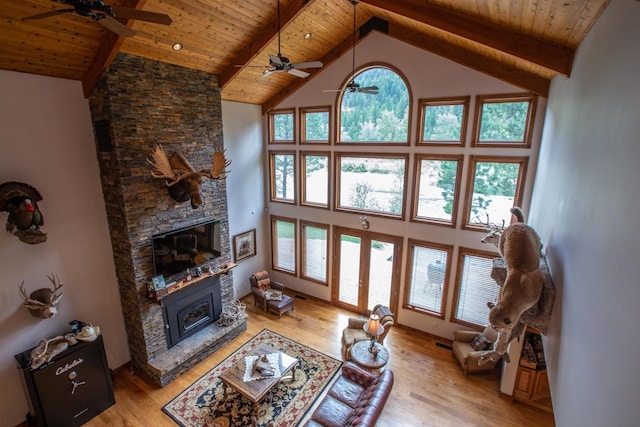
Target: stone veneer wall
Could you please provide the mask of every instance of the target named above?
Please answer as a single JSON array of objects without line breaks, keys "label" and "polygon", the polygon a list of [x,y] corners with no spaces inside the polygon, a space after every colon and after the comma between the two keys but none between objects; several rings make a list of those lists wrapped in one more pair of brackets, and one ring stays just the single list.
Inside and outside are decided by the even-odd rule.
[{"label": "stone veneer wall", "polygon": [[[189,202],[179,203],[170,198],[163,181],[150,176],[151,166],[146,160],[157,144],[162,144],[168,156],[175,151],[181,152],[197,170],[211,168],[214,149],[223,147],[221,105],[218,77],[207,73],[124,54],[118,54],[91,95],[90,106],[96,132],[96,146],[122,304],[133,367],[146,372],[159,386],[165,384],[247,328],[246,321],[228,329],[213,325],[168,350],[166,344],[162,307],[146,296],[146,288],[153,275],[151,236],[155,234],[169,231],[214,218],[221,220],[222,256],[214,261],[215,265],[230,261],[230,243],[225,181],[203,180],[204,204],[193,210]],[[222,304],[233,301],[233,288],[231,276],[221,275]]]}]

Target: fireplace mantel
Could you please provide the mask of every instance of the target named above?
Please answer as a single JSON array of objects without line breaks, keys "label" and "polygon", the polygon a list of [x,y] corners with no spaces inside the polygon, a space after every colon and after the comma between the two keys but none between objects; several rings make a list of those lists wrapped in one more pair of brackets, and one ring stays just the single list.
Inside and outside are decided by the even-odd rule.
[{"label": "fireplace mantel", "polygon": [[194,276],[189,280],[184,279],[178,281],[159,290],[151,290],[148,292],[148,296],[162,306],[162,299],[175,292],[179,291],[204,279],[224,274],[228,275],[229,271],[237,266],[237,264],[232,262],[228,262],[223,266],[216,269],[211,272],[205,271],[199,276]]}]

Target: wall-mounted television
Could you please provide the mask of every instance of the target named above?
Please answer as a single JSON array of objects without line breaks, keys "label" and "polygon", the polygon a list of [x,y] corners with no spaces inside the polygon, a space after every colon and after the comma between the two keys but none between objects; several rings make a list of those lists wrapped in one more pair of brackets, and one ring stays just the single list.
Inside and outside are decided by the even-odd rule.
[{"label": "wall-mounted television", "polygon": [[162,275],[168,282],[179,278],[189,269],[209,264],[221,255],[220,220],[208,220],[191,226],[152,236],[154,268],[155,276]]}]

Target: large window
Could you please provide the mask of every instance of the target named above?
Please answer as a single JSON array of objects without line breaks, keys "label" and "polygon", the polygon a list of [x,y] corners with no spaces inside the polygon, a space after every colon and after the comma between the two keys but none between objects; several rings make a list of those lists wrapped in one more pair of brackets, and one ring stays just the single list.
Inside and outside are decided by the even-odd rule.
[{"label": "large window", "polygon": [[330,116],[331,107],[328,106],[324,107],[311,107],[301,108],[300,113],[301,143],[306,144],[328,144],[330,141],[330,127],[331,123]]},{"label": "large window", "polygon": [[338,153],[337,158],[337,203],[336,209],[367,213],[367,212],[402,218],[404,214],[404,207],[407,155],[401,156],[381,155],[375,156],[369,155],[365,156],[356,154]]},{"label": "large window", "polygon": [[327,260],[329,247],[329,225],[316,223],[300,220],[301,234],[301,278],[325,285],[327,285],[328,264]]},{"label": "large window", "polygon": [[503,147],[507,146],[524,147],[529,147],[531,143],[531,130],[533,126],[533,119],[538,97],[530,94],[521,94],[519,95],[497,95],[477,96],[476,101],[475,124],[473,145]]},{"label": "large window", "polygon": [[327,208],[329,207],[329,182],[330,166],[329,162],[330,154],[327,152],[301,152],[300,157],[301,173],[300,171],[301,185],[301,204],[309,206]]},{"label": "large window", "polygon": [[295,275],[296,271],[296,219],[290,218],[271,216],[271,223],[272,269]]},{"label": "large window", "polygon": [[459,183],[462,166],[463,156],[431,155],[416,155],[416,168],[414,190],[412,219],[416,221],[425,221],[454,227],[455,223],[459,194]]},{"label": "large window", "polygon": [[490,253],[460,247],[460,252],[458,260],[457,279],[455,294],[455,303],[452,321],[472,326],[483,327],[488,324],[489,308],[486,303],[496,303],[499,292],[499,285],[491,278],[492,260],[497,255]]},{"label": "large window", "polygon": [[510,207],[521,205],[527,162],[527,158],[521,157],[516,158],[508,157],[491,157],[471,156],[469,172],[470,183],[467,190],[466,211],[467,228],[484,230],[488,222],[496,224],[509,224],[511,220]]},{"label": "large window", "polygon": [[275,110],[269,113],[268,119],[269,141],[270,144],[290,144],[295,143],[295,109],[283,109],[281,110]]},{"label": "large window", "polygon": [[468,97],[450,98],[422,99],[419,102],[420,125],[418,137],[418,144],[438,145],[442,144],[453,145],[464,145],[464,142],[466,134],[468,110],[470,99],[469,95]]},{"label": "large window", "polygon": [[450,268],[450,262],[453,246],[441,245],[409,239],[409,254],[404,306],[410,309],[423,312],[437,317],[444,318],[444,306],[446,299],[446,292]]},{"label": "large window", "polygon": [[[386,66],[373,66],[356,73],[354,80],[360,87],[378,87],[379,93],[374,95],[346,89],[339,99],[340,121],[338,143],[401,143],[408,144],[409,131],[410,94],[406,83],[399,73]],[[351,77],[345,84],[351,82]]]},{"label": "large window", "polygon": [[295,203],[295,152],[269,152],[270,164],[270,197],[272,201],[291,203]]}]

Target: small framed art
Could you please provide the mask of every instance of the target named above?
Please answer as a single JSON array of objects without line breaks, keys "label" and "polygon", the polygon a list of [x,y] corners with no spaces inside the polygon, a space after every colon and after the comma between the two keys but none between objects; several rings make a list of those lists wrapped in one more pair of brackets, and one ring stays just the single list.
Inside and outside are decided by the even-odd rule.
[{"label": "small framed art", "polygon": [[246,232],[238,234],[233,237],[233,244],[234,260],[236,263],[245,259],[256,255],[256,229],[253,229]]}]

